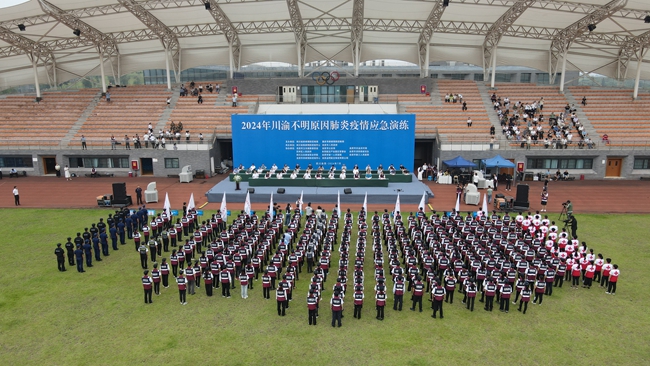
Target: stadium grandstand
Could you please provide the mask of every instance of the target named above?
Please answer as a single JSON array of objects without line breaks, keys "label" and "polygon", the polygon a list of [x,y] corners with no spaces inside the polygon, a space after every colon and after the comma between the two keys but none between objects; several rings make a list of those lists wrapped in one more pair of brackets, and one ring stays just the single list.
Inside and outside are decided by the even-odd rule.
[{"label": "stadium grandstand", "polygon": [[643,0],[430,0],[97,0],[89,3],[69,0],[0,1],[0,44],[0,167],[38,176],[54,174],[55,164],[68,165],[74,174],[87,174],[95,167],[101,174],[166,176],[179,174],[185,165],[208,176],[217,173],[222,161],[232,161],[231,114],[258,114],[263,104],[316,104],[327,110],[327,104],[389,105],[398,113],[416,114],[414,162],[399,162],[411,167],[440,163],[458,155],[475,162],[498,155],[525,166],[526,178],[560,170],[580,179],[624,178],[637,179],[650,176],[650,60],[645,56],[650,43],[650,2]]}]

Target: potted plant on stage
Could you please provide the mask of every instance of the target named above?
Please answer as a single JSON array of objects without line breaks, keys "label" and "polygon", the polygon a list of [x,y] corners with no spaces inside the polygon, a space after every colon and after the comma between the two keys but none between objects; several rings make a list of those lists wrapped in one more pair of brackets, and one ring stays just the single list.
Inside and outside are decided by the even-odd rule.
[{"label": "potted plant on stage", "polygon": [[242,179],[242,178],[239,174],[235,174],[233,178],[236,184],[236,190],[241,190],[240,187],[240,183]]}]

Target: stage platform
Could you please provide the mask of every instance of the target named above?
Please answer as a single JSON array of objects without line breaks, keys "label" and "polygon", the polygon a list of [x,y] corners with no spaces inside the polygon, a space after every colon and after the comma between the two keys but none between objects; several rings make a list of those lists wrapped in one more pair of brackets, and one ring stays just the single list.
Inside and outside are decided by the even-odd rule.
[{"label": "stage platform", "polygon": [[[273,193],[274,201],[281,204],[295,203],[303,192],[303,202],[336,203],[338,191],[340,192],[341,206],[346,209],[350,204],[362,204],[366,193],[368,194],[368,204],[395,204],[398,193],[402,204],[418,204],[422,198],[423,192],[427,192],[428,198],[433,198],[434,194],[428,186],[417,180],[414,175],[412,181],[407,183],[389,183],[388,187],[351,187],[353,193],[344,195],[344,189],[349,187],[294,187],[286,186],[284,194],[277,194],[278,187],[253,187],[256,191],[250,195],[251,203],[269,202],[271,193]],[[249,186],[247,182],[241,182],[239,191],[235,191],[236,183],[225,179],[210,189],[205,195],[209,203],[220,203],[225,191],[228,203],[235,202],[244,202]]]}]

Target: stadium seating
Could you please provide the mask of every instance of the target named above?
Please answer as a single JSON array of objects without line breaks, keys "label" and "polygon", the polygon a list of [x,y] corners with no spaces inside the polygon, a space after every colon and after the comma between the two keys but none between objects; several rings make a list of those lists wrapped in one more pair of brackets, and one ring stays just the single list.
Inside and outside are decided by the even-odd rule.
[{"label": "stadium seating", "polygon": [[[451,139],[456,138],[464,140],[489,140],[490,121],[479,91],[475,82],[471,81],[437,80],[441,100],[444,100],[444,95],[448,93],[462,94],[468,106],[468,111],[462,111],[462,103],[445,103],[441,106],[425,105],[406,106],[406,113],[416,113],[416,133],[430,133],[437,127],[439,134],[447,135]],[[467,127],[467,117],[472,118],[472,127]]]},{"label": "stadium seating", "polygon": [[93,97],[98,96],[98,89],[85,89],[77,92],[55,92],[43,93],[41,102],[36,104],[34,96],[9,96],[0,100],[0,135],[3,141],[3,145],[43,146],[58,145],[62,139],[76,122],[90,103]]},{"label": "stadium seating", "polygon": [[103,98],[76,134],[71,144],[77,144],[80,137],[84,135],[91,145],[110,145],[110,138],[113,134],[118,141],[122,141],[125,134],[132,138],[135,134],[143,135],[149,123],[155,126],[159,121],[160,117],[167,107],[166,100],[173,94],[167,90],[165,85],[146,85],[144,86],[129,86],[125,88],[111,88],[109,91],[111,95],[111,102],[107,103]]},{"label": "stadium seating", "polygon": [[629,145],[630,143],[648,146],[650,138],[650,125],[648,121],[648,111],[650,111],[650,93],[639,93],[639,100],[632,101],[632,90],[596,89],[589,87],[570,87],[569,89],[577,101],[581,101],[584,96],[587,100],[587,105],[582,108],[590,122],[595,129],[599,136],[594,136],[592,140],[599,140],[601,136],[607,134],[612,145],[620,144]]},{"label": "stadium seating", "polygon": [[205,138],[214,133],[216,128],[217,133],[231,133],[231,114],[236,113],[248,113],[248,106],[239,106],[233,108],[230,104],[224,105],[215,105],[218,96],[217,94],[203,93],[203,104],[197,104],[197,97],[192,96],[179,98],[171,115],[168,124],[166,128],[169,129],[169,125],[173,120],[175,123],[182,122],[183,126],[183,130],[189,130],[193,136],[198,136],[199,132],[203,134]]}]

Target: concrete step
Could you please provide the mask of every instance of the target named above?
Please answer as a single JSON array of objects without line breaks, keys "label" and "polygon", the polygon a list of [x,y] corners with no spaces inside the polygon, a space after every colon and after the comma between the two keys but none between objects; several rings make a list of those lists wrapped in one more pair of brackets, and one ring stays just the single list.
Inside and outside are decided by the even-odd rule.
[{"label": "concrete step", "polygon": [[[86,108],[72,127],[68,130],[67,134],[63,137],[61,141],[61,145],[64,146],[70,144],[75,135],[81,128],[88,118],[93,112],[96,107],[100,102],[102,97],[101,92],[98,92],[93,98]],[[79,148],[81,148],[81,144],[79,142]]]},{"label": "concrete step", "polygon": [[564,90],[564,95],[570,105],[573,105],[576,110],[576,115],[585,128],[586,136],[595,141],[599,140],[599,135],[594,127],[589,120],[587,115],[582,108],[581,102],[576,99],[568,88]]},{"label": "concrete step", "polygon": [[491,94],[490,90],[485,84],[481,82],[477,82],[477,87],[482,98],[483,104],[485,108],[491,123],[495,128],[496,132],[495,136],[497,140],[504,140],[505,142],[505,137],[501,133],[502,129],[499,119],[497,115],[494,111],[494,108],[490,98]]},{"label": "concrete step", "polygon": [[154,131],[165,130],[168,122],[169,122],[172,113],[179,99],[180,95],[178,90],[172,89],[172,95],[171,99],[170,104],[161,115],[159,120],[154,129]]},{"label": "concrete step", "polygon": [[430,93],[431,97],[431,104],[435,106],[442,106],[443,102],[440,96],[439,88],[438,84],[436,80],[433,80],[431,89]]}]

